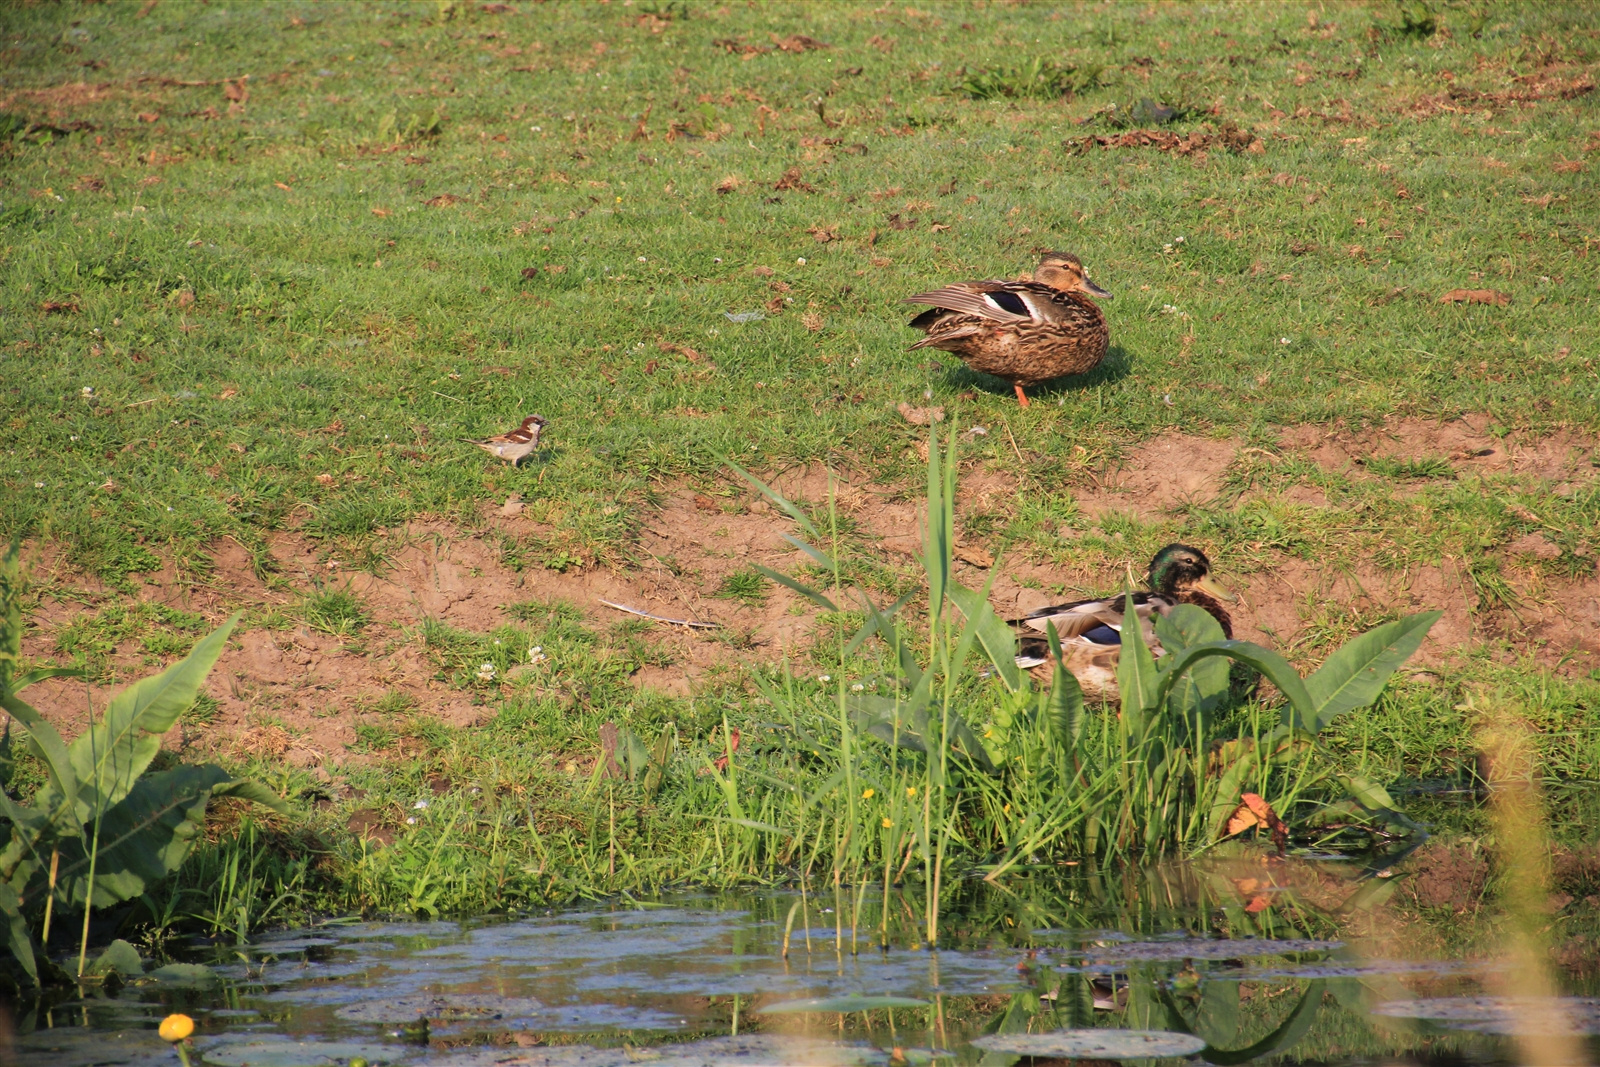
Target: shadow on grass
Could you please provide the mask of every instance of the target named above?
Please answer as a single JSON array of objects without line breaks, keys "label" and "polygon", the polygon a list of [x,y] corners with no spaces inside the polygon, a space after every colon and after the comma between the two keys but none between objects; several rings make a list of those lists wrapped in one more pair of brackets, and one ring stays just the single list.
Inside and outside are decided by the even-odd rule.
[{"label": "shadow on grass", "polygon": [[[1119,345],[1113,345],[1108,350],[1106,357],[1097,367],[1083,374],[1064,376],[1027,389],[1030,400],[1044,402],[1067,395],[1086,392],[1100,386],[1114,383],[1128,376],[1132,366],[1132,359],[1129,353]],[[1009,398],[1014,392],[1010,383],[994,376],[975,371],[958,361],[950,370],[950,384],[957,389],[973,389]]]}]

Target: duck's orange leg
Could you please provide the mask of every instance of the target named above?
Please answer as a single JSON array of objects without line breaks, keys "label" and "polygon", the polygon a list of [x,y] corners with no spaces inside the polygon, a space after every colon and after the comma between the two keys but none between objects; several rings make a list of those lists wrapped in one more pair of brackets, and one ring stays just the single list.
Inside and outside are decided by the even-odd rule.
[{"label": "duck's orange leg", "polygon": [[1029,401],[1027,396],[1024,391],[1023,387],[1019,383],[1014,383],[1014,389],[1018,400],[1021,407],[1025,408],[1029,407]]}]

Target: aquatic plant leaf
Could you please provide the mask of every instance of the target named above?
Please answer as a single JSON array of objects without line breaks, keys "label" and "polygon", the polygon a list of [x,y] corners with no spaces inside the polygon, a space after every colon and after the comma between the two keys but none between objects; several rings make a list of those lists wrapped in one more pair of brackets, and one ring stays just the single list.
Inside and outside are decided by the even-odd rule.
[{"label": "aquatic plant leaf", "polygon": [[[1205,1060],[1220,1067],[1230,1067],[1292,1048],[1309,1032],[1323,1001],[1325,979],[1314,979],[1309,983],[1289,1015],[1270,1033],[1243,1049],[1227,1050],[1206,1046],[1202,1055]],[[1169,1016],[1181,1022],[1182,1016],[1170,991],[1162,988],[1160,995],[1169,1012]]]},{"label": "aquatic plant leaf", "polygon": [[1203,1040],[1189,1033],[1155,1030],[1127,1030],[1111,1028],[1092,1028],[1039,1033],[990,1034],[973,1039],[971,1045],[984,1051],[1041,1058],[1126,1059],[1149,1059],[1190,1056],[1206,1047]]},{"label": "aquatic plant leaf", "polygon": [[397,1059],[395,1046],[373,1042],[348,1042],[298,1041],[287,1038],[252,1035],[229,1035],[204,1050],[204,1062],[215,1067],[341,1067],[354,1059],[361,1058],[373,1063],[392,1063]]},{"label": "aquatic plant leaf", "polygon": [[1054,665],[1051,691],[1048,704],[1049,719],[1062,744],[1070,751],[1075,749],[1081,736],[1085,707],[1081,686],[1075,676],[1065,669],[1059,636],[1053,622],[1048,622],[1045,630]]},{"label": "aquatic plant leaf", "polygon": [[34,985],[39,983],[38,968],[28,923],[22,911],[22,902],[15,890],[8,883],[0,883],[0,913],[6,917],[6,947]]},{"label": "aquatic plant leaf", "polygon": [[[1154,657],[1146,643],[1140,626],[1124,624],[1121,629],[1121,646],[1117,671],[1123,721],[1135,736],[1141,735],[1147,715],[1157,709],[1165,694],[1157,692],[1161,687]],[[1123,620],[1138,620],[1131,591],[1125,595]]]},{"label": "aquatic plant leaf", "polygon": [[[1170,712],[1192,727],[1195,735],[1206,736],[1209,718],[1225,701],[1229,690],[1229,669],[1226,661],[1209,659],[1193,665],[1174,685],[1167,698],[1167,706]],[[1194,605],[1179,604],[1167,615],[1153,614],[1154,631],[1167,655],[1157,662],[1158,671],[1165,671],[1175,660],[1175,654],[1195,645],[1226,640],[1219,622],[1206,611]]]},{"label": "aquatic plant leaf", "polygon": [[227,639],[241,616],[236,612],[227,622],[197,643],[184,659],[156,675],[139,680],[112,697],[102,718],[67,747],[80,785],[91,787],[94,794],[90,802],[103,810],[123,799],[160,749],[161,737],[194,702],[203,681],[225,648]]},{"label": "aquatic plant leaf", "polygon": [[422,1017],[437,1023],[464,1021],[492,1021],[526,1019],[544,1010],[543,1003],[531,997],[514,997],[491,994],[419,994],[360,1001],[339,1007],[334,1013],[341,1020],[368,1023],[410,1023]]},{"label": "aquatic plant leaf", "polygon": [[948,453],[942,456],[939,445],[938,423],[930,423],[927,471],[928,478],[927,515],[922,562],[929,584],[929,603],[930,623],[936,622],[942,615],[952,573],[955,549],[954,514],[956,471],[956,428],[952,419],[949,430]]},{"label": "aquatic plant leaf", "polygon": [[1331,655],[1318,670],[1304,680],[1313,705],[1312,713],[1298,721],[1286,720],[1287,724],[1300,726],[1314,733],[1319,732],[1336,716],[1371,703],[1376,699],[1394,671],[1414,654],[1431,628],[1444,614],[1435,610],[1415,614],[1377,627],[1350,640]]},{"label": "aquatic plant leaf", "polygon": [[[93,903],[98,907],[137,897],[151,884],[166,877],[180,866],[203,830],[207,804],[215,789],[236,782],[223,768],[209,765],[179,767],[140,778],[122,801],[101,815],[98,857],[95,862]],[[60,840],[61,857],[57,891],[61,899],[77,907],[87,898],[91,838],[73,837]]]},{"label": "aquatic plant leaf", "polygon": [[926,735],[928,727],[928,714],[925,706],[912,705],[873,695],[847,697],[847,706],[850,710],[851,720],[857,729],[870,734],[886,743],[918,752],[928,752]]},{"label": "aquatic plant leaf", "polygon": [[840,996],[801,999],[772,1003],[757,1009],[762,1014],[773,1014],[807,1012],[846,1013],[891,1008],[929,1007],[931,1002],[915,998],[896,996],[849,994]]},{"label": "aquatic plant leaf", "polygon": [[760,564],[752,564],[753,568],[770,579],[813,601],[827,610],[836,612],[840,610],[833,601],[819,591],[773,569]]},{"label": "aquatic plant leaf", "polygon": [[983,593],[976,592],[956,583],[951,583],[948,594],[966,617],[978,643],[998,676],[1009,691],[1017,692],[1022,686],[1020,669],[1016,666],[1016,641],[1014,632],[994,611],[987,600],[987,591],[997,572],[992,570]]},{"label": "aquatic plant leaf", "polygon": [[[78,779],[70,751],[64,739],[38,712],[29,705],[8,693],[0,693],[0,705],[27,734],[29,748],[46,766],[49,779],[49,788],[53,790],[55,803],[49,805],[53,809],[64,800],[69,804],[75,801],[78,789]],[[76,827],[60,827],[57,832],[72,832]]]},{"label": "aquatic plant leaf", "polygon": [[1157,702],[1164,701],[1171,689],[1187,670],[1203,660],[1217,656],[1224,656],[1254,668],[1275,685],[1289,702],[1282,716],[1286,721],[1298,713],[1302,718],[1313,717],[1313,703],[1302,679],[1289,662],[1277,653],[1250,642],[1226,640],[1192,646],[1172,657],[1172,664],[1162,671]]},{"label": "aquatic plant leaf", "polygon": [[211,968],[199,964],[181,963],[171,963],[150,971],[144,975],[138,984],[154,984],[171,988],[205,989],[219,985],[220,979]]},{"label": "aquatic plant leaf", "polygon": [[144,972],[144,962],[135,948],[125,940],[116,939],[89,965],[86,973],[93,975],[103,975],[115,973],[124,977],[141,976]]},{"label": "aquatic plant leaf", "polygon": [[653,798],[659,791],[663,783],[675,738],[675,723],[669,723],[663,729],[650,754],[648,767],[642,785],[642,792],[646,800]]}]

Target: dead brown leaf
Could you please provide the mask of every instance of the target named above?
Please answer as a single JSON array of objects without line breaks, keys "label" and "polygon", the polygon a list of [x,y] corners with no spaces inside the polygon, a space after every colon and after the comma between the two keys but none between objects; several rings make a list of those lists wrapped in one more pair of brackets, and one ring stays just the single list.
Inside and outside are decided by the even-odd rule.
[{"label": "dead brown leaf", "polygon": [[245,75],[235,80],[224,82],[224,95],[228,100],[241,105],[247,102],[249,94],[248,88],[245,83],[249,75]]},{"label": "dead brown leaf", "polygon": [[813,311],[807,311],[802,315],[801,322],[808,331],[816,332],[824,329],[825,321],[821,315]]},{"label": "dead brown leaf", "polygon": [[70,298],[60,301],[46,300],[41,303],[41,309],[45,314],[56,313],[67,314],[80,312],[80,307],[75,298]]},{"label": "dead brown leaf", "polygon": [[440,208],[451,206],[461,202],[462,198],[448,193],[443,193],[424,201],[425,206]]},{"label": "dead brown leaf", "polygon": [[1244,793],[1241,797],[1241,803],[1227,821],[1224,836],[1234,836],[1247,830],[1256,828],[1268,830],[1280,854],[1286,849],[1288,832],[1287,827],[1266,801],[1256,793]]},{"label": "dead brown leaf", "polygon": [[734,191],[742,184],[741,180],[736,176],[732,175],[727,175],[716,184],[715,191],[719,194],[725,195]]},{"label": "dead brown leaf", "polygon": [[803,180],[800,169],[796,166],[788,168],[774,186],[774,191],[797,190],[815,193],[815,187]]},{"label": "dead brown leaf", "polygon": [[142,112],[137,114],[138,121],[145,123],[154,123],[160,120],[159,112]]},{"label": "dead brown leaf", "polygon": [[825,244],[839,239],[837,231],[819,226],[808,227],[806,232],[812,235],[817,243]]},{"label": "dead brown leaf", "polygon": [[770,36],[778,49],[790,53],[802,53],[807,51],[828,49],[829,45],[814,38],[801,34],[793,34],[780,39],[775,35]]},{"label": "dead brown leaf", "polygon": [[1584,162],[1577,160],[1567,160],[1563,159],[1552,164],[1552,170],[1559,173],[1576,173],[1584,170]]},{"label": "dead brown leaf", "polygon": [[376,206],[370,209],[372,214],[377,217],[388,217],[391,213],[388,209]]},{"label": "dead brown leaf", "polygon": [[934,422],[942,421],[945,417],[945,410],[942,406],[926,407],[915,407],[903,401],[898,403],[896,409],[906,421],[915,425],[926,426]]},{"label": "dead brown leaf", "polygon": [[1443,294],[1438,303],[1463,303],[1505,306],[1511,304],[1511,295],[1496,290],[1482,289],[1456,289]]},{"label": "dead brown leaf", "polygon": [[894,47],[895,42],[891,39],[887,39],[879,35],[875,35],[868,39],[866,43],[885,54],[891,53]]}]

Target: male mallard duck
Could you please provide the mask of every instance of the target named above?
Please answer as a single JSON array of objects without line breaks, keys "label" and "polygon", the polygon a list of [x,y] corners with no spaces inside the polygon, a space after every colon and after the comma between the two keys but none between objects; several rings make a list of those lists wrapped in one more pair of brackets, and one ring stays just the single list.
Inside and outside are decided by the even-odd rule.
[{"label": "male mallard duck", "polygon": [[1030,281],[985,281],[958,283],[907,298],[907,302],[933,305],[908,323],[928,335],[910,348],[934,347],[955,354],[974,369],[1012,382],[1021,407],[1029,404],[1023,388],[1065,375],[1083,373],[1100,364],[1108,348],[1108,330],[1102,311],[1085,294],[1107,298],[1112,295],[1089,280],[1077,256],[1053,251],[1045,255]]},{"label": "male mallard duck", "polygon": [[[1123,621],[1124,595],[1116,595],[1041,608],[1011,623],[1020,630],[1018,665],[1030,669],[1050,662],[1046,626],[1053,623],[1060,639],[1065,668],[1074,675],[1087,696],[1110,700],[1117,695],[1117,667]],[[1176,542],[1161,549],[1151,560],[1148,573],[1149,591],[1133,592],[1135,611],[1145,640],[1157,657],[1163,654],[1149,618],[1152,613],[1164,615],[1179,603],[1199,606],[1217,619],[1226,638],[1232,638],[1232,619],[1220,601],[1237,599],[1209,578],[1210,562],[1200,549]]]}]

